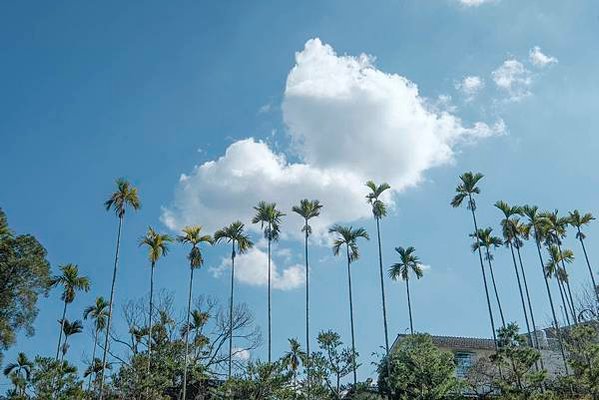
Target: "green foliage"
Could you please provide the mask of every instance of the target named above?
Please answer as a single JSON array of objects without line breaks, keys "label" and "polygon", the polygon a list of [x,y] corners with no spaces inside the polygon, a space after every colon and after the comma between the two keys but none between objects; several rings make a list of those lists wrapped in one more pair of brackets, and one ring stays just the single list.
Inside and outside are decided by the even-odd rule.
[{"label": "green foliage", "polygon": [[[378,384],[382,394],[386,395],[395,400],[436,400],[446,399],[450,396],[459,392],[460,384],[455,376],[455,366],[452,354],[438,349],[434,344],[430,336],[425,334],[414,334],[406,337],[400,341],[398,347],[390,355],[389,363],[385,358],[381,361],[378,368],[379,374]],[[388,374],[387,364],[392,372]]]},{"label": "green foliage", "polygon": [[245,373],[228,381],[217,390],[215,394],[215,399],[254,400],[289,400],[297,398],[294,390],[291,384],[292,378],[292,373],[284,366],[282,362],[278,361],[273,363],[251,362],[247,365]]},{"label": "green foliage", "polygon": [[593,399],[599,398],[599,324],[594,321],[586,324],[580,324],[572,329],[571,333],[566,342],[569,355],[569,363],[572,369],[572,372],[580,391],[583,393],[591,395]]},{"label": "green foliage", "polygon": [[83,383],[77,373],[77,369],[66,361],[62,362],[46,357],[36,357],[29,384],[30,390],[29,392],[33,393],[35,399],[77,400],[84,398],[84,392],[82,388]]},{"label": "green foliage", "polygon": [[28,335],[33,335],[34,331],[32,324],[38,313],[37,302],[40,295],[47,295],[50,283],[50,265],[46,258],[46,250],[32,235],[14,235],[9,227],[5,213],[0,208],[0,363],[3,357],[3,352],[15,343],[17,333],[23,329]]}]

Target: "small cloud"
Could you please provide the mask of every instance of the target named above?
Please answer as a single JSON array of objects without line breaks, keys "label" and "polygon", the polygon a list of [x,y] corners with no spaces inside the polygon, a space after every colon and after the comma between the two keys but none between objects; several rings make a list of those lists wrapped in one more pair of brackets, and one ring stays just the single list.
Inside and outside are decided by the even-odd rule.
[{"label": "small cloud", "polygon": [[504,63],[491,73],[493,80],[499,89],[508,94],[508,101],[519,101],[531,95],[530,87],[532,83],[532,74],[521,62],[513,58],[504,61]]},{"label": "small cloud", "polygon": [[233,356],[238,360],[243,361],[247,361],[250,359],[251,355],[250,351],[246,349],[237,348],[233,347],[232,352]]},{"label": "small cloud", "polygon": [[539,46],[535,46],[530,50],[529,55],[529,59],[531,63],[535,66],[539,68],[543,68],[550,65],[558,63],[558,59],[554,57],[544,54],[541,50]]},{"label": "small cloud", "polygon": [[467,102],[472,101],[480,91],[484,88],[485,84],[484,80],[478,76],[466,76],[460,81],[455,83],[455,88],[459,91],[464,95]]},{"label": "small cloud", "polygon": [[258,111],[258,114],[264,114],[270,112],[272,108],[272,104],[270,103],[268,103],[261,106]]},{"label": "small cloud", "polygon": [[491,3],[500,0],[458,0],[461,5],[467,7],[477,7],[487,3]]},{"label": "small cloud", "polygon": [[427,264],[420,264],[421,269],[424,271],[429,271],[431,270],[431,266]]}]

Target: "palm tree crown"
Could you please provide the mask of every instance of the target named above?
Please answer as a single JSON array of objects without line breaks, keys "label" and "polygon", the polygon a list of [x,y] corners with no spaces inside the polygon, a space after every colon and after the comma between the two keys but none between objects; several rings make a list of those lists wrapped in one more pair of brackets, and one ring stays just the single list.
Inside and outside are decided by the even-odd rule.
[{"label": "palm tree crown", "polygon": [[357,238],[364,238],[369,240],[369,236],[364,228],[354,228],[350,226],[349,227],[336,224],[329,229],[329,233],[334,233],[338,235],[333,244],[333,251],[334,255],[338,255],[342,246],[345,245],[348,247],[348,253],[349,261],[352,262],[359,258],[359,251],[357,243]]},{"label": "palm tree crown", "polygon": [[395,251],[400,255],[400,261],[392,265],[389,269],[389,277],[394,280],[402,279],[404,281],[408,279],[411,270],[419,280],[423,275],[422,265],[419,258],[415,253],[416,249],[414,247],[410,246],[406,248],[400,246],[395,248]]},{"label": "palm tree crown", "polygon": [[132,207],[135,211],[142,207],[139,198],[137,188],[133,187],[125,178],[120,178],[116,180],[117,189],[104,204],[107,211],[113,209],[119,218],[124,217],[127,205],[128,206]]},{"label": "palm tree crown", "polygon": [[104,298],[100,296],[96,300],[94,304],[85,308],[83,316],[86,321],[89,317],[94,320],[95,329],[99,331],[105,328],[108,316],[108,308],[109,304]]},{"label": "palm tree crown", "polygon": [[292,206],[292,211],[300,215],[304,219],[305,223],[302,228],[302,232],[309,236],[312,232],[312,228],[309,224],[309,220],[320,215],[320,212],[323,206],[318,200],[312,200],[304,199],[300,201],[300,206]]},{"label": "palm tree crown", "polygon": [[167,234],[161,234],[155,231],[152,227],[148,227],[147,234],[139,239],[139,246],[148,246],[148,257],[151,263],[155,263],[164,255],[168,255],[169,248],[168,244],[174,240]]},{"label": "palm tree crown", "polygon": [[472,199],[472,194],[480,194],[480,189],[476,184],[485,176],[480,173],[466,172],[459,177],[461,182],[456,188],[456,194],[451,202],[451,206],[455,208],[459,207],[462,203],[464,199],[468,198],[468,209],[472,210],[476,209],[476,204],[473,198]]},{"label": "palm tree crown", "polygon": [[253,247],[253,243],[250,239],[248,235],[244,232],[244,225],[241,221],[236,221],[227,226],[220,229],[215,232],[213,237],[215,243],[219,243],[223,241],[237,245],[237,251],[241,254],[246,253],[249,249]]},{"label": "palm tree crown", "polygon": [[63,286],[63,292],[61,298],[65,303],[71,303],[74,301],[77,291],[82,290],[86,292],[90,290],[90,281],[88,277],[80,276],[79,273],[78,266],[74,264],[68,264],[60,266],[61,275],[54,276],[51,280],[51,286],[55,287],[58,286]]},{"label": "palm tree crown", "polygon": [[187,226],[182,230],[183,234],[177,237],[178,242],[186,244],[190,244],[192,248],[188,256],[191,268],[200,268],[203,264],[203,256],[198,244],[205,243],[212,244],[214,239],[209,235],[201,235],[202,226],[196,225],[192,226]]},{"label": "palm tree crown", "polygon": [[264,229],[264,235],[266,239],[274,241],[278,240],[280,232],[280,227],[281,219],[285,214],[276,209],[276,203],[269,203],[261,201],[254,208],[256,214],[252,220],[252,224],[260,223],[262,229]]},{"label": "palm tree crown", "polygon": [[567,282],[567,279],[559,279],[564,277],[564,273],[559,271],[563,269],[560,266],[561,263],[565,263],[569,264],[574,261],[574,253],[568,249],[564,249],[560,252],[559,248],[555,245],[550,245],[548,249],[549,257],[545,265],[546,269],[546,276],[549,277],[554,276],[563,282]]},{"label": "palm tree crown", "polygon": [[366,196],[368,203],[372,205],[372,211],[375,218],[379,219],[387,215],[387,211],[386,206],[384,202],[380,198],[383,192],[390,189],[390,184],[384,183],[377,185],[373,180],[368,180],[365,185],[371,190]]},{"label": "palm tree crown", "polygon": [[3,371],[3,374],[8,377],[13,374],[23,377],[27,380],[29,380],[32,368],[33,368],[33,362],[28,359],[24,352],[18,353],[16,361],[11,363],[7,364]]},{"label": "palm tree crown", "polygon": [[477,234],[470,234],[469,236],[476,239],[478,236],[478,241],[472,244],[472,251],[475,252],[481,247],[486,248],[489,252],[485,255],[485,259],[489,260],[493,260],[493,257],[490,251],[491,248],[495,248],[500,247],[503,243],[502,239],[496,236],[493,236],[492,233],[493,229],[489,227],[487,228],[479,228]]},{"label": "palm tree crown", "polygon": [[581,230],[581,228],[587,225],[592,221],[595,220],[594,216],[590,213],[585,213],[582,216],[578,210],[573,210],[575,211],[569,212],[568,218],[569,224],[577,229],[576,239],[584,239],[586,238],[585,234]]}]

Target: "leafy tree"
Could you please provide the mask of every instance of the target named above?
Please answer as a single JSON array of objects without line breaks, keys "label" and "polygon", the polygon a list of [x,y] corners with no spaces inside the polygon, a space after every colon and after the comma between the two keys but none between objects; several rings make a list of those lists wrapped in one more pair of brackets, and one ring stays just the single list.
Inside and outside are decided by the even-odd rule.
[{"label": "leafy tree", "polygon": [[357,362],[356,358],[357,356],[351,348],[343,347],[343,343],[339,334],[331,330],[325,331],[319,333],[317,340],[320,350],[312,354],[310,358],[310,368],[313,373],[311,379],[310,385],[312,393],[317,399],[333,399],[338,400],[343,398],[343,388],[341,384],[341,380],[353,371]]},{"label": "leafy tree", "polygon": [[293,399],[295,394],[290,384],[292,373],[286,369],[282,362],[276,361],[272,363],[252,362],[248,364],[245,372],[242,376],[231,379],[218,389],[216,399],[250,400],[280,400]]},{"label": "leafy tree", "polygon": [[359,251],[357,241],[360,237],[369,240],[369,234],[362,228],[347,227],[339,225],[335,225],[329,229],[329,233],[337,234],[337,237],[333,243],[333,252],[335,256],[339,255],[342,247],[345,247],[346,253],[349,297],[350,319],[352,344],[353,362],[354,360],[353,373],[353,379],[354,387],[357,383],[357,373],[356,356],[354,324],[353,309],[352,287],[351,270],[351,263],[355,261],[359,258]]},{"label": "leafy tree", "polygon": [[400,257],[400,261],[392,265],[389,270],[390,277],[394,280],[403,279],[406,283],[406,288],[409,314],[411,334],[414,334],[411,303],[410,297],[409,280],[410,271],[419,279],[423,276],[423,270],[419,258],[415,254],[415,248],[411,246],[407,248],[399,247],[394,248]]},{"label": "leafy tree", "polygon": [[235,262],[236,253],[244,254],[253,246],[253,242],[249,238],[249,237],[244,231],[244,223],[237,221],[230,224],[230,225],[218,230],[214,234],[214,242],[217,243],[224,241],[231,244],[231,282],[230,286],[229,313],[229,346],[228,369],[228,376],[230,380],[232,375],[233,335],[233,328],[234,290]]},{"label": "leafy tree", "polygon": [[40,295],[47,295],[50,285],[50,265],[46,258],[47,253],[43,246],[31,235],[15,235],[9,227],[5,213],[0,208],[0,363],[3,357],[3,352],[15,343],[17,333],[22,330],[30,337],[35,332],[32,325],[38,313],[37,302]]},{"label": "leafy tree", "polygon": [[577,209],[569,213],[569,224],[577,229],[576,238],[580,241],[583,251],[593,287],[593,289],[598,305],[599,303],[599,292],[587,252],[584,241],[586,235],[582,232],[581,228],[587,225],[595,219],[591,213],[586,213],[582,215],[580,213]]},{"label": "leafy tree", "polygon": [[567,347],[569,355],[569,361],[575,381],[580,387],[583,393],[590,395],[593,400],[599,398],[599,327],[598,322],[594,321],[586,324],[581,324],[573,328],[570,336],[567,342]]},{"label": "leafy tree", "polygon": [[61,274],[53,277],[51,281],[51,286],[56,287],[61,286],[63,290],[62,293],[61,298],[64,304],[62,317],[59,321],[61,325],[55,360],[58,360],[61,348],[62,339],[62,335],[65,329],[67,305],[73,302],[76,296],[77,291],[82,290],[86,292],[90,290],[90,282],[88,277],[79,275],[79,270],[77,265],[73,264],[65,264],[67,265],[60,266]]},{"label": "leafy tree", "polygon": [[65,361],[57,361],[51,358],[45,357],[37,357],[34,362],[34,366],[31,373],[31,386],[32,397],[36,399],[77,400],[84,398],[83,383],[77,373],[77,368]]},{"label": "leafy tree", "polygon": [[388,373],[386,360],[381,361],[378,368],[379,376],[379,387],[382,393],[395,400],[440,400],[449,398],[459,392],[461,386],[455,375],[455,366],[452,354],[438,349],[434,344],[431,337],[426,334],[415,334],[403,338],[389,357],[390,373]]},{"label": "leafy tree", "polygon": [[268,321],[268,362],[272,362],[272,329],[271,306],[271,243],[279,239],[281,219],[285,214],[276,209],[276,203],[269,203],[262,201],[253,209],[257,212],[256,213],[251,222],[255,224],[259,223],[264,232],[264,236],[267,241],[267,285]]},{"label": "leafy tree", "polygon": [[100,392],[99,399],[102,400],[104,393],[104,371],[107,365],[107,356],[109,349],[109,340],[112,317],[116,278],[118,267],[120,246],[120,242],[125,215],[128,208],[135,210],[141,209],[141,203],[138,194],[137,188],[131,185],[128,181],[123,178],[116,179],[117,190],[105,201],[104,205],[107,211],[113,210],[119,220],[114,263],[111,285],[111,289],[109,301],[108,318],[106,326],[105,339],[103,349],[102,363],[103,367],[101,372],[100,381]]},{"label": "leafy tree", "polygon": [[[188,299],[186,318],[186,326],[189,328],[190,324],[192,295],[193,289],[193,284],[194,270],[200,268],[203,264],[203,257],[202,252],[199,246],[202,243],[207,243],[212,244],[213,240],[211,236],[201,234],[201,226],[196,225],[194,226],[188,226],[183,229],[183,235],[178,236],[177,240],[181,243],[192,245],[188,258],[190,265],[190,275]],[[189,348],[189,330],[191,329],[185,329],[185,363],[183,379],[183,392],[182,399],[186,400],[187,375]]]},{"label": "leafy tree", "polygon": [[17,356],[16,361],[11,363],[7,364],[2,373],[8,378],[11,379],[14,385],[14,393],[22,397],[24,396],[27,383],[30,381],[31,371],[33,367],[33,362],[30,361],[24,353],[20,352]]}]

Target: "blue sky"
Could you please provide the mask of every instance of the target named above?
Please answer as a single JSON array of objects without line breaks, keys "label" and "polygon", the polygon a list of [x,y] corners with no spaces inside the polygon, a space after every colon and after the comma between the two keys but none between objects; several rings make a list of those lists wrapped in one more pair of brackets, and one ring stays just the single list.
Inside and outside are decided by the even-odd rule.
[{"label": "blue sky", "polygon": [[[466,212],[448,206],[460,172],[477,169],[485,174],[479,204],[481,225],[498,228],[499,214],[491,205],[498,199],[566,211],[576,208],[597,213],[598,183],[597,171],[599,78],[599,12],[594,2],[417,0],[377,2],[189,2],[166,8],[161,2],[85,4],[78,2],[3,5],[0,14],[0,46],[4,51],[0,68],[0,156],[5,167],[0,203],[17,233],[33,233],[47,248],[52,266],[75,262],[92,280],[92,291],[80,295],[68,314],[75,319],[96,296],[108,293],[117,220],[102,207],[116,177],[125,176],[138,186],[144,208],[126,220],[116,307],[148,293],[150,268],[136,242],[149,224],[171,234],[184,223],[202,223],[210,230],[250,215],[256,199],[277,201],[289,215],[289,205],[305,197],[319,197],[325,205],[319,228],[337,222],[363,226],[375,235],[361,184],[368,178],[392,182],[392,213],[382,222],[385,266],[397,260],[392,247],[414,245],[428,269],[424,278],[412,286],[415,329],[436,334],[490,336],[477,259],[469,250],[470,220]],[[303,289],[298,219],[288,216],[275,260],[278,279],[273,296],[274,355],[285,351],[288,337],[303,337]],[[325,235],[316,235],[312,254],[313,332],[334,328],[350,343],[344,261],[332,257]],[[383,343],[375,241],[361,243],[362,258],[353,266],[357,347],[363,357],[362,378],[371,375],[370,356]],[[35,337],[21,337],[4,359],[9,360],[18,352],[51,355],[55,348],[61,306],[57,290],[41,302]],[[261,328],[266,326],[266,289],[264,285],[261,247],[245,260],[235,296],[250,305]],[[184,306],[188,273],[184,249],[173,245],[173,251],[157,266],[157,288],[172,291],[178,307]],[[227,281],[226,248],[219,246],[206,250],[206,266],[198,275],[195,292],[226,300]],[[503,248],[496,254],[497,276],[508,319],[524,323],[508,254]],[[408,328],[404,286],[386,281],[391,338]],[[548,322],[549,312],[538,264],[530,247],[523,250],[538,321]],[[578,244],[572,234],[565,243],[579,256],[570,271],[575,289],[587,284],[587,275]],[[77,362],[90,356],[90,336],[84,333],[73,339],[70,358]],[[590,260],[598,258],[599,227],[588,229]],[[265,347],[252,355],[264,359]],[[120,317],[116,328],[125,329]]]}]

